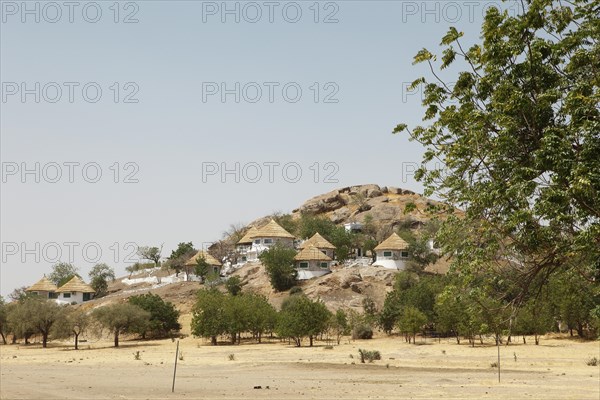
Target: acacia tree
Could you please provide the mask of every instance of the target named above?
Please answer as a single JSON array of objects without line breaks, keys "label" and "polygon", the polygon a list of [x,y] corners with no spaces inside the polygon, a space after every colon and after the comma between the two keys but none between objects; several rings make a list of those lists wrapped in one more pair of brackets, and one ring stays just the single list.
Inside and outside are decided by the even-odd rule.
[{"label": "acacia tree", "polygon": [[261,253],[259,257],[260,261],[264,265],[272,286],[277,291],[284,291],[293,287],[296,282],[297,272],[294,266],[294,258],[296,254],[295,250],[276,243],[269,249]]},{"label": "acacia tree", "polygon": [[[452,27],[442,39],[441,71],[461,59],[466,67],[454,80],[456,84],[451,88],[436,70],[437,57],[425,48],[415,56],[414,63],[427,63],[434,78],[433,83],[419,77],[412,86],[424,85],[425,120],[430,124],[409,129],[406,124],[399,124],[393,132],[408,132],[410,138],[424,145],[426,149],[422,164],[415,177],[424,183],[426,195],[436,194],[454,211],[456,206],[465,212],[460,218],[453,215],[444,223],[439,236],[444,252],[453,255],[453,267],[468,275],[477,274],[481,268],[513,269],[520,291],[510,302],[519,304],[533,284],[544,285],[557,270],[572,270],[591,280],[598,279],[600,251],[600,110],[598,57],[600,52],[600,29],[598,25],[599,1],[522,0],[523,12],[513,17],[492,7],[487,10],[482,28],[482,42],[466,49],[461,39],[464,34]],[[440,166],[432,166],[432,161],[442,161]]]},{"label": "acacia tree", "polygon": [[95,297],[101,297],[106,295],[108,291],[108,281],[115,281],[115,276],[114,269],[103,262],[95,265],[89,273],[89,276],[91,280],[91,286],[95,291]]},{"label": "acacia tree", "polygon": [[225,317],[225,295],[216,289],[198,290],[197,299],[192,312],[192,320],[191,324],[192,334],[199,337],[206,337],[211,339],[211,345],[217,345],[217,337],[225,332],[227,328]]},{"label": "acacia tree", "polygon": [[304,295],[292,295],[284,300],[281,311],[278,316],[277,326],[276,329],[279,336],[292,338],[298,348],[300,346],[304,337],[308,336],[311,348],[313,344],[314,337],[324,332],[327,328],[332,314],[321,301],[312,301]]},{"label": "acacia tree", "polygon": [[47,348],[47,341],[54,324],[64,320],[65,312],[65,306],[59,306],[55,301],[43,299],[33,296],[25,299],[17,305],[18,311],[18,318],[25,328],[25,331],[34,332],[39,332],[42,336],[42,347]]},{"label": "acacia tree", "polygon": [[8,333],[8,308],[2,296],[0,296],[0,335],[2,338],[3,344],[6,344],[6,336]]},{"label": "acacia tree", "polygon": [[178,331],[182,328],[178,321],[180,313],[171,302],[166,302],[158,295],[150,293],[132,296],[128,300],[129,303],[139,307],[151,314],[147,324],[142,325],[137,332],[145,339],[148,332],[157,337],[162,337],[170,335],[172,331]]},{"label": "acacia tree", "polygon": [[192,242],[182,242],[178,244],[176,249],[171,252],[171,255],[167,259],[165,266],[171,269],[175,270],[177,276],[184,267],[186,262],[198,252],[194,247]]},{"label": "acacia tree", "polygon": [[146,260],[153,262],[155,267],[160,267],[160,262],[163,245],[159,247],[143,246],[139,247],[137,253],[140,258]]},{"label": "acacia tree", "polygon": [[133,304],[126,303],[110,305],[99,308],[93,311],[92,316],[99,322],[101,326],[107,329],[113,334],[114,340],[114,347],[119,347],[119,338],[120,334],[134,332],[138,332],[146,326],[150,317],[150,313]]},{"label": "acacia tree", "polygon": [[52,267],[52,271],[48,277],[54,284],[60,287],[70,280],[74,276],[81,277],[78,273],[78,269],[73,265],[69,263],[59,262]]},{"label": "acacia tree", "polygon": [[86,312],[79,308],[66,308],[65,311],[64,317],[59,323],[54,325],[52,336],[60,338],[67,338],[72,335],[74,339],[74,349],[78,350],[79,337],[87,331],[90,326],[91,322],[90,316]]}]

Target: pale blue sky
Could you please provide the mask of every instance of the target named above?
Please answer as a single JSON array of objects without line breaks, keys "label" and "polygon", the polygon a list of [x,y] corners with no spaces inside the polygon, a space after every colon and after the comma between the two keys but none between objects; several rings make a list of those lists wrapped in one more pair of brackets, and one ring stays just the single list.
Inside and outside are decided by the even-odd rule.
[{"label": "pale blue sky", "polygon": [[[16,287],[32,284],[49,271],[58,247],[65,262],[72,258],[85,277],[96,259],[114,266],[122,276],[130,241],[142,245],[164,245],[165,256],[181,241],[193,241],[196,247],[219,238],[230,223],[247,222],[275,211],[288,212],[312,196],[348,185],[370,183],[421,190],[408,171],[422,157],[422,147],[390,132],[398,122],[418,123],[422,114],[419,94],[402,92],[407,83],[428,72],[423,66],[412,66],[412,57],[422,46],[437,51],[440,39],[451,25],[465,32],[465,44],[477,41],[484,7],[500,2],[406,2],[398,1],[274,2],[273,22],[269,22],[267,3],[238,2],[241,22],[235,23],[233,14],[221,21],[222,2],[180,1],[120,2],[119,24],[114,22],[114,1],[96,1],[103,14],[97,24],[85,21],[95,17],[96,6],[85,2],[76,3],[71,24],[68,7],[61,7],[61,19],[47,2],[27,2],[29,8],[39,7],[39,23],[21,9],[21,2],[3,2],[0,37],[2,94],[0,127],[3,176],[1,199],[2,256],[0,294],[6,295]],[[219,174],[202,177],[204,163],[224,163],[233,170],[235,163],[260,165],[264,176],[255,183],[248,182],[257,170],[252,165],[241,171],[239,184],[230,173],[223,182]],[[240,82],[240,103],[230,94],[221,103],[220,94],[203,96],[203,89],[222,85],[232,90]],[[94,87],[100,87],[103,94],[95,104],[84,99],[81,88],[89,82],[88,99],[94,98]],[[288,97],[294,97],[294,87],[300,87],[303,96],[295,103],[285,101],[282,87],[288,83]],[[300,166],[303,176],[293,184],[293,167],[282,177],[281,165]],[[40,183],[32,173],[21,178],[22,166],[34,169],[39,162]],[[266,162],[280,162],[270,183]],[[137,103],[124,103],[124,97],[136,90]],[[303,14],[297,23],[287,22],[299,7]],[[75,162],[73,182],[69,182],[67,163]],[[255,16],[256,4],[263,14],[258,23],[247,22]],[[245,100],[255,98],[257,85],[264,95],[255,104]],[[126,24],[122,19],[131,12],[139,22]],[[40,103],[35,103],[35,83],[40,82]],[[325,174],[335,171],[336,182],[325,182]],[[103,172],[97,183],[86,182],[93,180],[97,166]],[[22,83],[33,92],[21,100]],[[273,81],[273,103],[268,100],[268,84]],[[62,178],[55,183],[56,165],[61,166]],[[338,23],[322,23],[331,12]],[[122,182],[130,172],[138,183]],[[314,23],[315,2],[320,10],[318,23]],[[69,102],[69,84],[74,89],[73,103]],[[314,99],[316,81],[320,90],[317,103]],[[89,163],[87,175],[82,177],[82,166]],[[326,94],[332,94],[333,103],[324,102]],[[59,86],[63,95],[53,104]],[[315,183],[315,163],[321,171]],[[115,184],[115,169],[121,172]],[[81,250],[87,242],[88,255]],[[118,86],[118,103],[113,101]],[[237,2],[226,3],[231,10]]]}]

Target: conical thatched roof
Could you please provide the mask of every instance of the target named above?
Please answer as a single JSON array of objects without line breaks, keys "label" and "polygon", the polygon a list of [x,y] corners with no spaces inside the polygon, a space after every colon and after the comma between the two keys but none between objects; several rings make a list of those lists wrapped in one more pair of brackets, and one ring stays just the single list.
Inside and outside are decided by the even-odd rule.
[{"label": "conical thatched roof", "polygon": [[298,253],[294,258],[297,261],[331,261],[333,260],[317,248],[313,246],[307,246]]},{"label": "conical thatched roof", "polygon": [[294,236],[288,232],[273,220],[272,220],[264,226],[258,229],[252,237],[268,237],[283,238],[287,238],[294,239]]},{"label": "conical thatched roof", "polygon": [[56,285],[45,276],[43,278],[30,287],[25,290],[29,292],[32,291],[41,291],[54,292],[58,289]]},{"label": "conical thatched roof", "polygon": [[210,265],[217,266],[221,266],[222,264],[215,258],[207,252],[201,249],[198,253],[188,260],[185,264],[187,266],[195,266],[199,258],[204,258],[206,262]]},{"label": "conical thatched roof", "polygon": [[313,246],[320,249],[335,249],[336,247],[328,241],[322,236],[317,232],[310,238],[303,243],[300,247],[300,248],[304,248],[312,245]]},{"label": "conical thatched roof", "polygon": [[395,233],[393,233],[390,236],[377,246],[376,245],[375,250],[406,250],[409,246],[407,242],[405,241]]},{"label": "conical thatched roof", "polygon": [[253,237],[255,237],[258,230],[256,227],[252,226],[248,230],[244,236],[236,243],[239,244],[249,244],[253,242]]},{"label": "conical thatched roof", "polygon": [[56,290],[57,293],[72,292],[95,293],[94,289],[83,281],[80,277],[75,276],[62,286]]}]

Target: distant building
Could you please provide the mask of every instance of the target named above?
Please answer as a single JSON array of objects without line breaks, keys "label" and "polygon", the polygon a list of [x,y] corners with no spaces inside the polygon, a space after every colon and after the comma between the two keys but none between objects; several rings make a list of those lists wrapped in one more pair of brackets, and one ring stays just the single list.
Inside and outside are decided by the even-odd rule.
[{"label": "distant building", "polygon": [[259,255],[264,251],[268,249],[277,243],[287,247],[293,248],[295,237],[278,224],[273,219],[270,222],[249,235],[252,241],[251,247],[246,252],[246,258],[248,261],[257,260]]},{"label": "distant building", "polygon": [[344,223],[344,227],[347,232],[354,233],[358,233],[362,232],[363,228],[363,224],[362,223],[354,222]]},{"label": "distant building", "polygon": [[207,263],[211,269],[209,272],[214,273],[219,275],[221,271],[222,263],[215,258],[207,252],[203,250],[201,250],[197,253],[185,263],[185,267],[196,267],[198,259],[203,258]]},{"label": "distant building", "polygon": [[245,235],[237,242],[236,247],[237,252],[240,254],[240,262],[244,262],[247,261],[247,252],[252,249],[253,239],[258,231],[257,227],[251,226],[247,231]]},{"label": "distant building", "polygon": [[328,241],[321,235],[317,231],[312,237],[305,241],[300,245],[300,249],[303,249],[307,247],[311,246],[315,247],[321,251],[326,255],[332,259],[335,257],[335,251],[336,247]]},{"label": "distant building", "polygon": [[404,270],[406,266],[405,263],[409,258],[408,243],[401,238],[396,233],[392,233],[389,237],[377,246],[375,247],[376,257],[376,261],[371,265],[376,266],[380,266],[389,269]]},{"label": "distant building", "polygon": [[331,258],[325,254],[319,249],[311,245],[305,247],[295,256],[296,268],[299,280],[305,280],[324,275],[331,272],[330,268]]},{"label": "distant building", "polygon": [[25,290],[27,292],[38,296],[47,299],[56,299],[57,295],[56,290],[57,292],[58,287],[44,275],[42,279],[41,279],[33,285]]},{"label": "distant building", "polygon": [[57,289],[56,292],[58,294],[57,301],[59,303],[75,303],[79,304],[91,300],[95,291],[91,286],[87,284],[78,276],[74,276],[69,281]]}]

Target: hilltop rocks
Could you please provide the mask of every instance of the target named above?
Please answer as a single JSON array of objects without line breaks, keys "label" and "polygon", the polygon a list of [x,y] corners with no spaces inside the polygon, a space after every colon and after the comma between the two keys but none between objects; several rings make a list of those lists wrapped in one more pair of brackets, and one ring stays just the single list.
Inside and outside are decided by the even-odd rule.
[{"label": "hilltop rocks", "polygon": [[321,195],[314,197],[306,202],[299,208],[293,211],[295,212],[308,213],[316,214],[317,213],[323,213],[336,210],[346,205],[346,200],[341,195],[339,190],[334,190],[334,191]]}]

